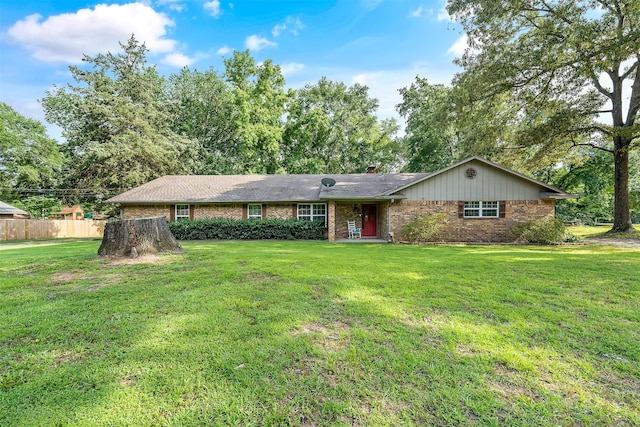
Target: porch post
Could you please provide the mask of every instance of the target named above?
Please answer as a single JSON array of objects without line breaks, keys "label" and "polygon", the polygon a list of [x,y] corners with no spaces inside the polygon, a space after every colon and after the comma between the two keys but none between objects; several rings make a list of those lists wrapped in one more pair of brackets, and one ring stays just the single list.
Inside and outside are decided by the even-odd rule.
[{"label": "porch post", "polygon": [[328,206],[328,218],[327,222],[328,232],[328,242],[335,242],[335,212],[336,210],[335,201],[329,201]]}]

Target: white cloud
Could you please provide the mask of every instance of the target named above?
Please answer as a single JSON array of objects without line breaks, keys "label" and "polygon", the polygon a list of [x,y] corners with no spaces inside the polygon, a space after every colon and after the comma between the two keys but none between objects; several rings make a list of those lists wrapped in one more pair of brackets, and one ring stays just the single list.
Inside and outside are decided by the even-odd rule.
[{"label": "white cloud", "polygon": [[187,7],[183,4],[177,3],[173,3],[169,5],[169,9],[178,12],[182,12]]},{"label": "white cloud", "polygon": [[[182,0],[156,0],[156,4],[159,5],[168,5],[168,8],[173,11],[180,12],[181,12],[186,9],[186,5],[182,3]],[[147,5],[149,6],[151,5],[151,1],[145,0],[138,0],[138,2],[142,2]]]},{"label": "white cloud", "polygon": [[446,1],[441,1],[440,8],[438,11],[437,18],[438,21],[447,21],[451,20],[451,18],[446,8]]},{"label": "white cloud", "polygon": [[304,64],[293,62],[289,63],[288,63],[281,65],[281,71],[284,77],[301,71],[305,68]]},{"label": "white cloud", "polygon": [[456,40],[452,46],[448,49],[447,53],[452,54],[460,58],[465,52],[465,50],[469,47],[468,42],[468,37],[466,33]]},{"label": "white cloud", "polygon": [[178,52],[174,52],[167,55],[163,58],[162,63],[179,68],[185,67],[186,66],[190,66],[194,61],[194,59],[187,56],[183,54]]},{"label": "white cloud", "polygon": [[268,39],[260,37],[256,35],[252,35],[247,37],[245,41],[245,47],[249,49],[254,51],[258,51],[269,47],[273,47],[277,46],[277,43],[268,40]]},{"label": "white cloud", "polygon": [[42,16],[37,14],[31,15],[15,23],[7,32],[10,38],[32,52],[36,59],[47,62],[80,63],[84,54],[90,55],[121,50],[117,42],[125,42],[134,34],[137,40],[145,43],[150,52],[169,52],[174,51],[177,41],[165,38],[167,27],[173,26],[174,22],[166,16],[141,3],[131,3],[122,5],[115,4],[109,5],[101,4],[92,9],[81,9],[76,12],[51,16],[43,20]]},{"label": "white cloud", "polygon": [[275,25],[272,31],[272,35],[275,37],[278,37],[281,33],[281,32],[287,28],[286,24],[279,24]]},{"label": "white cloud", "polygon": [[420,18],[422,15],[423,11],[423,7],[421,4],[417,9],[411,12],[409,16],[412,17],[416,18]]},{"label": "white cloud", "polygon": [[218,0],[213,0],[206,2],[203,6],[206,11],[208,11],[211,16],[216,17],[220,15],[221,13],[220,5],[220,1]]},{"label": "white cloud", "polygon": [[288,22],[290,28],[290,32],[295,36],[298,36],[299,32],[300,31],[306,29],[306,27],[299,18],[288,17],[287,20],[287,24]]},{"label": "white cloud", "polygon": [[299,18],[295,18],[291,16],[287,16],[284,23],[276,24],[272,30],[272,36],[276,37],[280,36],[285,30],[289,29],[289,33],[295,36],[298,36],[299,32],[307,28],[302,22]]},{"label": "white cloud", "polygon": [[231,48],[230,48],[227,46],[223,46],[219,48],[216,53],[219,55],[225,55],[231,52]]}]

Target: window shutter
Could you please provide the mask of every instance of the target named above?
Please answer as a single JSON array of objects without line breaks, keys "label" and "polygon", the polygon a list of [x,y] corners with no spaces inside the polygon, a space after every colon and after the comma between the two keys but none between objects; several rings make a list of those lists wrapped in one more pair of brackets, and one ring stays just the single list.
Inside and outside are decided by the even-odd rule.
[{"label": "window shutter", "polygon": [[267,204],[262,204],[262,218],[266,218],[267,216]]},{"label": "window shutter", "polygon": [[193,220],[194,219],[194,215],[195,205],[190,205],[189,208],[189,219]]},{"label": "window shutter", "polygon": [[499,201],[499,218],[505,218],[506,216],[506,201]]},{"label": "window shutter", "polygon": [[248,208],[247,204],[243,204],[242,207],[242,217],[243,219],[247,219],[248,217]]},{"label": "window shutter", "polygon": [[464,201],[458,201],[458,218],[464,218]]},{"label": "window shutter", "polygon": [[171,205],[169,206],[170,212],[170,220],[171,222],[175,221],[175,212],[176,208],[175,205]]},{"label": "window shutter", "polygon": [[292,218],[296,219],[297,217],[297,204],[292,204]]}]

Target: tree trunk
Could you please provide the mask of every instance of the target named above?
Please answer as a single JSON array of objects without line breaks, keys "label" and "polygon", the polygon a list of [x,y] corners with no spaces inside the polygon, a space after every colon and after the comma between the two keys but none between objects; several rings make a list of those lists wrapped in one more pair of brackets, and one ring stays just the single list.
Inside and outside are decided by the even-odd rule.
[{"label": "tree trunk", "polygon": [[166,218],[163,216],[159,217],[128,219],[107,223],[105,227],[102,243],[98,251],[98,256],[125,256],[136,257],[140,255],[153,254],[160,252],[171,251],[178,253],[184,253],[185,251],[179,244],[169,230]]},{"label": "tree trunk", "polygon": [[635,231],[632,224],[630,215],[629,192],[628,180],[629,172],[629,156],[628,151],[630,142],[621,137],[616,137],[614,141],[614,163],[615,167],[614,174],[614,217],[613,226],[610,232],[631,232]]}]

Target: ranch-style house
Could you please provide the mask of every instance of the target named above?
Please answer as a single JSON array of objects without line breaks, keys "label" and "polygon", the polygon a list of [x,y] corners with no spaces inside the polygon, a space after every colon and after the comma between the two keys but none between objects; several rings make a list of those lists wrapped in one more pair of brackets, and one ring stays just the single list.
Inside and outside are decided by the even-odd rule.
[{"label": "ranch-style house", "polygon": [[120,204],[122,218],[165,216],[171,221],[218,217],[234,219],[293,218],[325,222],[329,242],[348,237],[347,221],[355,220],[363,239],[372,238],[401,242],[404,225],[421,214],[445,213],[449,219],[444,240],[451,242],[507,242],[513,240],[510,231],[514,225],[536,218],[554,216],[555,199],[578,197],[480,157],[472,157],[433,173],[371,173],[373,168],[362,174],[264,175],[211,175],[163,176],[106,201]]}]

